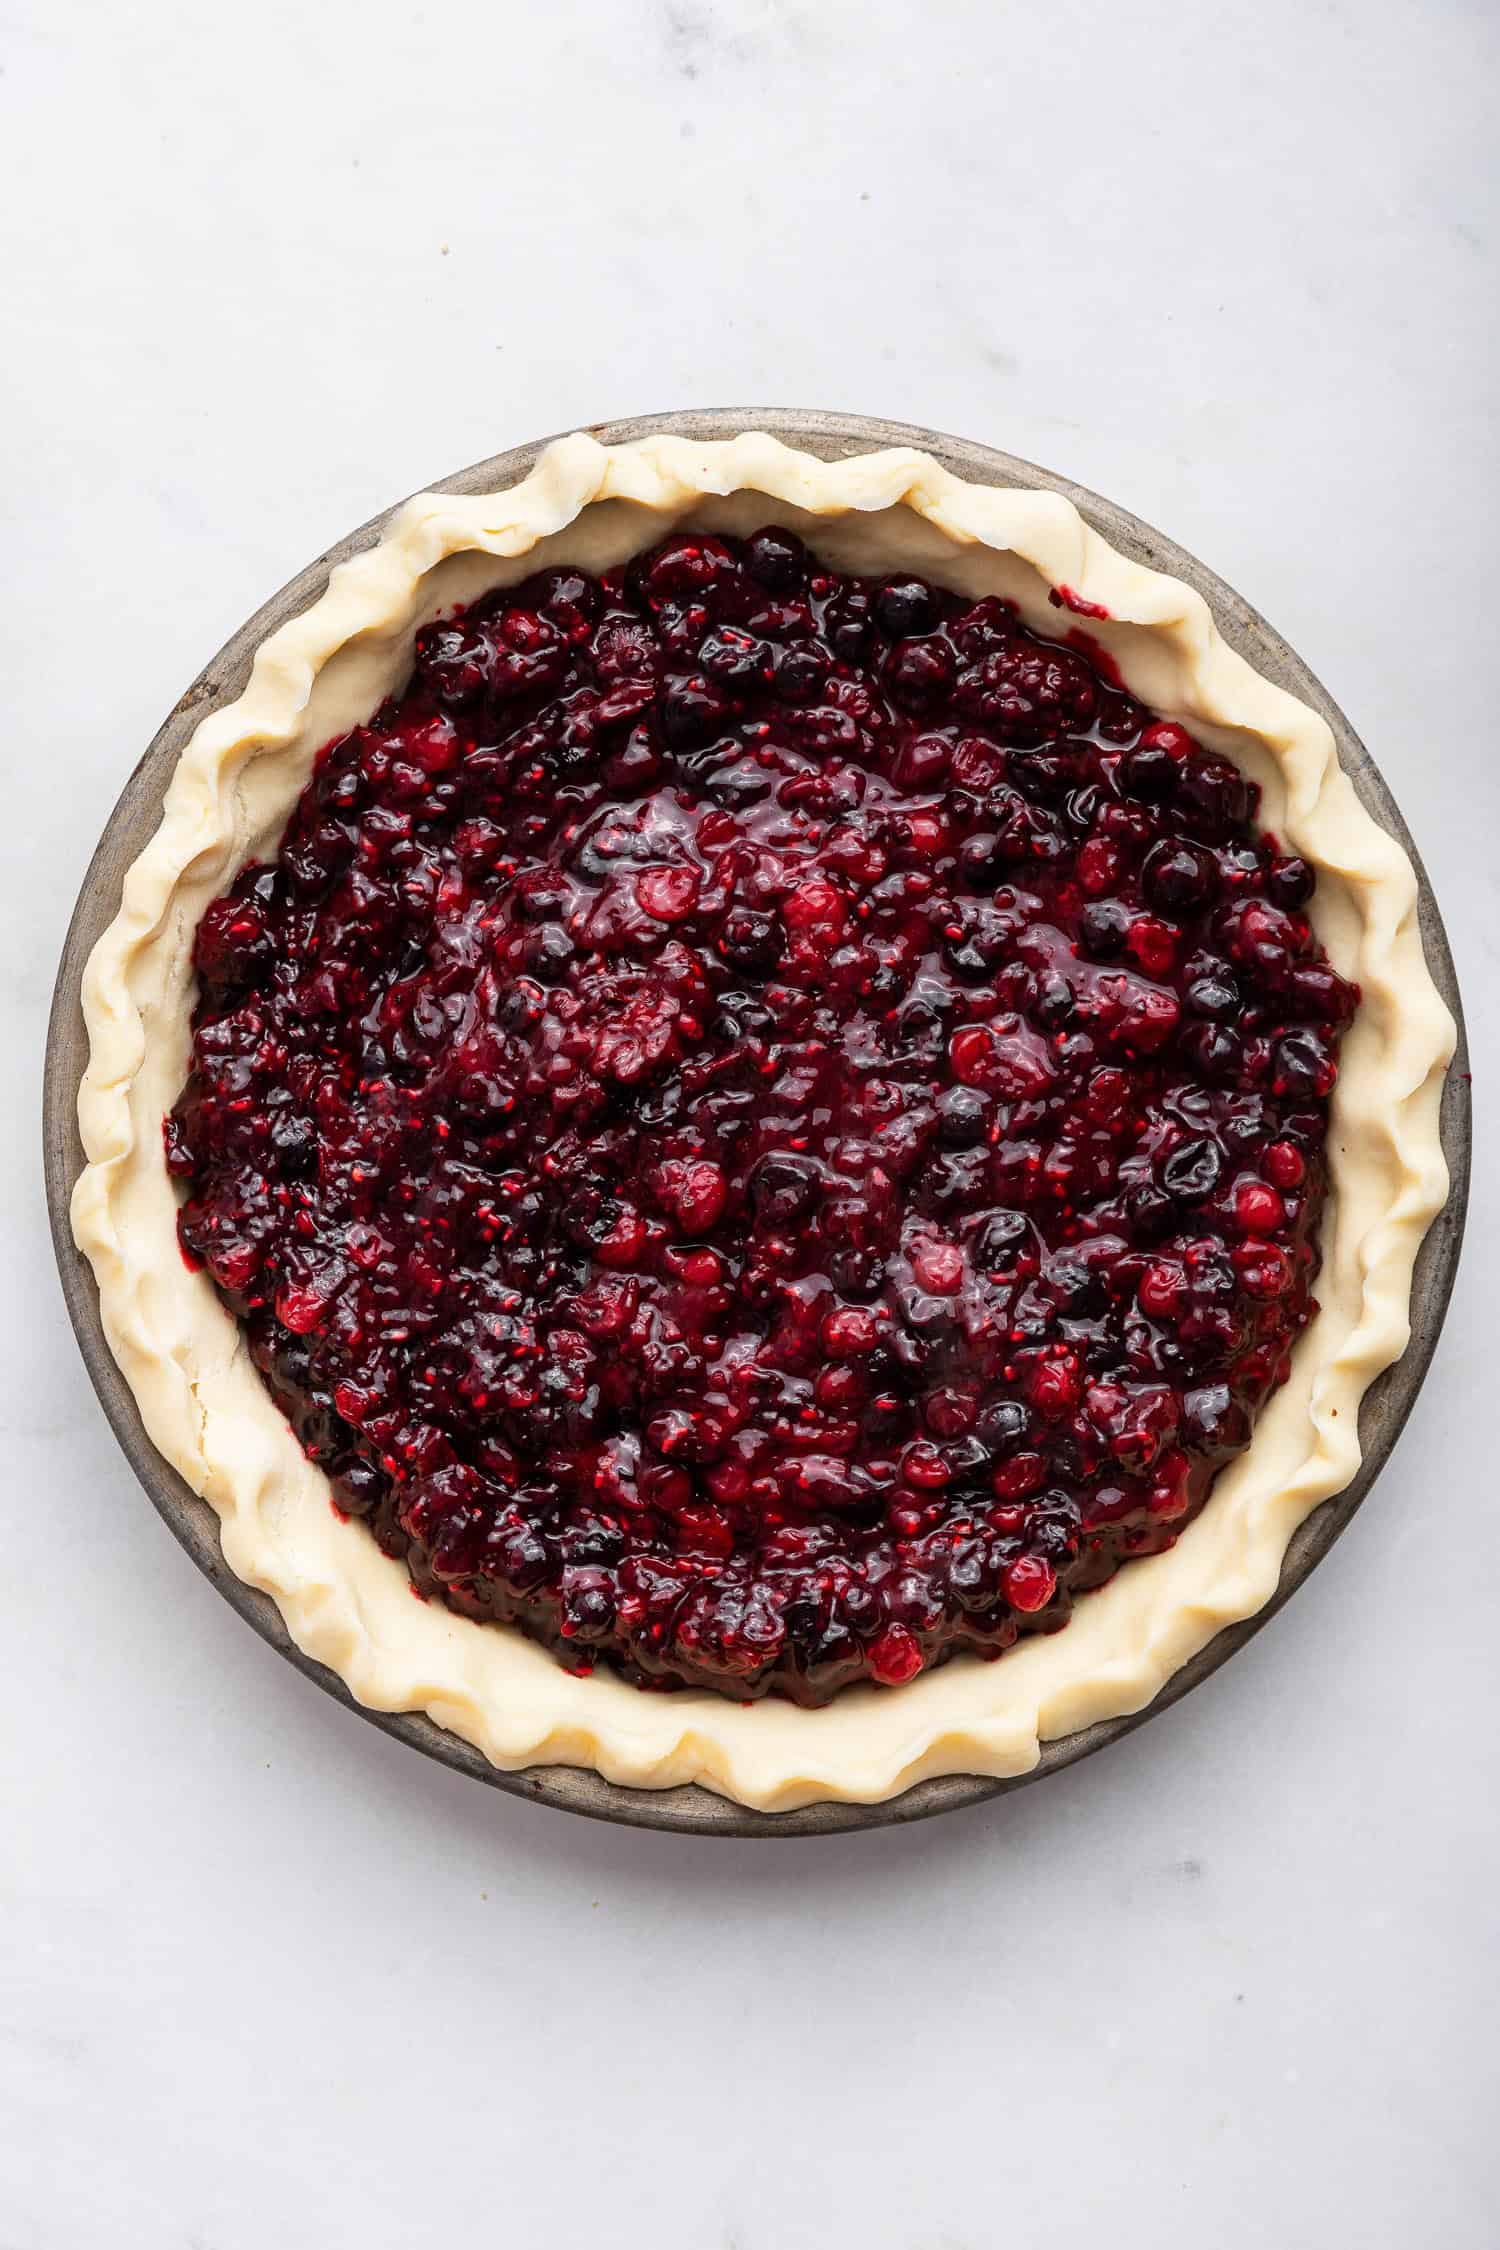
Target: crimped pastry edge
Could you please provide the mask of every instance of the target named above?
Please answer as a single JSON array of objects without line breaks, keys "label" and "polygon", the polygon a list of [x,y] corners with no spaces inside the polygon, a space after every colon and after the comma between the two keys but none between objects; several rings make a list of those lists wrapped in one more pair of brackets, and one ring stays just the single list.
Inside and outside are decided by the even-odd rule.
[{"label": "crimped pastry edge", "polygon": [[[1221,1628],[1255,1613],[1275,1590],[1288,1539],[1313,1507],[1349,1484],[1359,1465],[1359,1399],[1405,1347],[1414,1258],[1448,1191],[1437,1114],[1455,1029],[1426,969],[1411,862],[1359,803],[1325,721],[1230,650],[1197,592],[1118,554],[1061,494],[976,486],[907,447],[826,462],[753,431],[721,442],[657,435],[611,449],[582,434],[556,442],[510,491],[469,498],[424,494],[397,510],[377,544],[334,570],[324,596],[262,643],[243,694],[199,723],[168,788],[161,827],[125,876],[120,911],[91,954],[82,989],[91,1056],[78,1101],[87,1164],[73,1195],[74,1236],[94,1267],[105,1334],[156,1447],[215,1508],[230,1569],[273,1596],[294,1641],[376,1710],[424,1710],[506,1770],[543,1762],[588,1765],[616,1784],[659,1789],[693,1781],[757,1810],[784,1811],[822,1798],[874,1803],[939,1774],[1019,1775],[1036,1763],[1040,1742],[1139,1709]],[[576,1680],[520,1634],[413,1600],[405,1570],[331,1510],[326,1479],[304,1459],[205,1274],[189,1274],[177,1251],[159,1124],[186,1072],[192,928],[246,856],[271,848],[322,744],[365,715],[403,677],[417,623],[488,586],[558,558],[604,567],[685,519],[740,528],[772,516],[789,521],[846,568],[919,567],[962,589],[1005,591],[1041,631],[1060,631],[1047,589],[1064,587],[1110,614],[1088,626],[1141,699],[1234,756],[1263,785],[1262,821],[1319,868],[1315,920],[1337,966],[1364,988],[1335,1097],[1321,1307],[1244,1455],[1218,1480],[1211,1502],[1169,1553],[1129,1565],[1056,1635],[1027,1641],[993,1665],[963,1657],[896,1690],[854,1688],[820,1712],[771,1701],[743,1707],[704,1692],[646,1696],[604,1670]]]}]

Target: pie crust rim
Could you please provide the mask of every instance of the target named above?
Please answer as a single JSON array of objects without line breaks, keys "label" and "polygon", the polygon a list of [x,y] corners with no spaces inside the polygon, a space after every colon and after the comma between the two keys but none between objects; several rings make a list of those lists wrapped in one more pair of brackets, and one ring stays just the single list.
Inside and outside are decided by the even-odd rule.
[{"label": "pie crust rim", "polygon": [[[957,1664],[901,1690],[852,1690],[826,1713],[777,1708],[778,1727],[760,1728],[761,1740],[746,1744],[731,1737],[770,1705],[749,1712],[702,1696],[642,1697],[615,1680],[572,1681],[541,1653],[521,1644],[544,1670],[543,1681],[590,1695],[601,1686],[609,1700],[629,1699],[618,1724],[597,1710],[582,1724],[574,1713],[529,1721],[532,1736],[522,1741],[511,1709],[498,1729],[483,1708],[468,1711],[439,1683],[418,1678],[385,1660],[371,1668],[359,1649],[348,1646],[348,1619],[330,1615],[330,1588],[320,1583],[278,1581],[276,1552],[259,1545],[248,1525],[261,1522],[261,1510],[240,1508],[243,1496],[225,1488],[223,1458],[207,1460],[185,1438],[180,1414],[175,1431],[163,1397],[184,1374],[180,1361],[161,1349],[161,1335],[132,1324],[129,1300],[150,1280],[163,1239],[177,1257],[170,1230],[116,1223],[131,1198],[121,1187],[146,1152],[159,1165],[159,1142],[129,1133],[125,1147],[119,1139],[121,1117],[130,1117],[124,1090],[136,1081],[131,1069],[120,1070],[121,1038],[139,1037],[117,1007],[122,962],[141,953],[142,916],[155,925],[142,894],[158,885],[157,906],[170,924],[182,905],[185,835],[201,882],[205,855],[221,849],[225,836],[206,842],[201,825],[189,835],[179,826],[157,838],[137,864],[131,908],[135,932],[117,920],[97,950],[89,975],[89,1010],[96,1052],[80,1105],[86,1144],[93,1159],[79,1184],[74,1206],[79,1235],[98,1269],[105,1326],[117,1354],[127,1366],[156,1444],[222,1510],[226,1555],[243,1577],[274,1586],[294,1637],[306,1654],[334,1664],[361,1700],[386,1711],[426,1704],[469,1739],[478,1734],[491,1758],[513,1768],[540,1759],[583,1758],[616,1785],[661,1789],[696,1780],[750,1805],[785,1808],[832,1797],[872,1804],[906,1789],[926,1775],[982,1772],[1008,1780],[1036,1769],[1038,1730],[1056,1751],[1076,1755],[1094,1743],[1081,1738],[1138,1711],[1168,1680],[1179,1693],[1183,1657],[1197,1665],[1217,1626],[1248,1614],[1247,1591],[1261,1604],[1274,1593],[1286,1541],[1280,1532],[1297,1528],[1284,1504],[1256,1552],[1254,1585],[1242,1576],[1236,1590],[1217,1582],[1207,1612],[1194,1623],[1178,1616],[1179,1637],[1166,1648],[1156,1633],[1149,1654],[1123,1666],[1118,1661],[1071,1680],[1053,1681],[1038,1699],[1039,1728],[1018,1723],[1012,1696],[1009,1711],[930,1727],[922,1741],[923,1714],[910,1711],[911,1726],[893,1730],[888,1717],[874,1725],[880,1707],[914,1703],[923,1691],[960,1674]],[[1380,939],[1390,957],[1385,965],[1349,961],[1371,991],[1394,976],[1394,1045],[1410,1085],[1397,1093],[1389,1112],[1402,1126],[1401,1184],[1391,1229],[1400,1239],[1400,1256],[1388,1240],[1362,1295],[1360,1381],[1330,1454],[1326,1425],[1320,1437],[1322,1480],[1327,1489],[1350,1489],[1349,1473],[1332,1482],[1333,1469],[1352,1472],[1354,1410],[1363,1387],[1398,1352],[1405,1333],[1404,1301],[1416,1246],[1428,1219],[1441,1203],[1445,1182],[1437,1126],[1437,1102],[1454,1028],[1422,961],[1416,911],[1416,878],[1400,844],[1370,821],[1335,768],[1328,721],[1252,674],[1221,642],[1199,594],[1110,550],[1057,491],[1001,491],[953,480],[934,463],[906,451],[875,463],[859,458],[830,462],[788,455],[770,439],[752,436],[703,448],[660,436],[617,452],[603,469],[612,490],[650,491],[650,505],[671,508],[748,479],[823,509],[872,509],[874,502],[907,493],[962,533],[973,534],[976,508],[987,540],[999,538],[998,525],[1016,551],[1026,542],[1049,558],[1047,575],[1092,600],[1106,595],[1117,619],[1140,614],[1154,635],[1176,639],[1198,687],[1231,677],[1261,712],[1265,730],[1290,727],[1288,771],[1301,759],[1304,796],[1313,756],[1321,772],[1315,797],[1329,787],[1347,799],[1338,840],[1311,854],[1325,865],[1341,863],[1370,899],[1384,900]],[[496,510],[426,494],[397,512],[380,547],[340,574],[331,600],[345,602],[344,630],[372,631],[371,609],[347,606],[360,578],[370,584],[397,551],[432,553],[432,541],[457,545],[475,536],[503,544],[509,535]],[[184,774],[190,784],[215,767],[213,796],[219,792],[249,732],[271,732],[263,706],[253,730],[246,729],[244,708],[238,703],[212,710],[199,728],[175,787],[181,817]],[[524,506],[551,512],[526,520],[551,522],[577,504],[605,457],[594,440],[578,437],[546,457]],[[316,612],[304,612],[278,635],[257,677],[276,695],[296,694],[288,655]],[[1125,676],[1157,709],[1181,715],[1204,731],[1197,709],[1144,687],[1128,662]],[[498,1628],[474,1626],[435,1607],[408,1603],[410,1615],[435,1617],[455,1632],[516,1639]],[[966,1671],[983,1686],[1024,1665],[1032,1650],[1026,1648],[987,1668],[970,1663]],[[834,1732],[847,1738],[820,1751],[806,1731],[842,1710],[852,1716]],[[1033,1646],[1044,1654],[1065,1649],[1078,1633],[1079,1618],[1062,1635]],[[1326,1495],[1303,1480],[1295,1495],[1304,1515]],[[1113,1583],[1136,1582],[1170,1557],[1134,1564]],[[1306,851],[1307,840],[1289,818],[1277,824],[1287,839]],[[344,1526],[339,1534],[378,1553],[357,1526]],[[267,1402],[266,1406],[301,1469],[310,1471]],[[232,1333],[234,1325],[203,1282],[212,1310]],[[1246,705],[1225,705],[1219,715],[1244,723]],[[1058,633],[1068,621],[1054,612],[1036,621]],[[677,1738],[664,1752],[658,1740],[664,1723]],[[1328,1425],[1331,1400],[1324,1395],[1318,1410]],[[231,870],[226,861],[212,887],[218,888]],[[632,1726],[645,1705],[651,1724]],[[1255,1459],[1264,1421],[1245,1460]],[[327,603],[318,603],[322,626],[328,626]],[[649,533],[655,537],[670,518],[665,514]],[[791,1726],[790,1742],[771,1741]],[[518,515],[512,504],[507,519],[513,531]],[[202,818],[202,795],[190,811]],[[1090,1599],[1103,1606],[1110,1591]],[[1188,1537],[1172,1553],[1188,1549]]]}]

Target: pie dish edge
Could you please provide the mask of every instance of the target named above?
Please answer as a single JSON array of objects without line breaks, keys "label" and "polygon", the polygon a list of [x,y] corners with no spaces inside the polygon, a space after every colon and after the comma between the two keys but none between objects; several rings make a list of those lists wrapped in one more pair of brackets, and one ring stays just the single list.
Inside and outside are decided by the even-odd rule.
[{"label": "pie dish edge", "polygon": [[[359,1701],[381,1710],[423,1709],[507,1770],[542,1762],[591,1765],[610,1781],[648,1789],[697,1782],[751,1807],[779,1811],[824,1798],[873,1803],[940,1773],[1016,1776],[1036,1763],[1039,1741],[1140,1709],[1222,1627],[1252,1614],[1274,1593],[1287,1540],[1314,1506],[1349,1483],[1359,1463],[1358,1400],[1406,1345],[1412,1263],[1447,1190],[1436,1112],[1455,1032],[1423,959],[1410,861],[1358,803],[1322,718],[1256,673],[1221,640],[1202,596],[1110,549],[1062,495],[971,485],[907,448],[826,463],[752,432],[727,442],[653,437],[609,449],[582,435],[559,441],[511,491],[469,499],[423,494],[398,511],[378,544],[337,569],[323,598],[264,642],[244,695],[199,725],[170,785],[161,829],[127,874],[122,909],[90,958],[83,993],[92,1057],[78,1102],[87,1166],[73,1195],[74,1236],[94,1267],[106,1335],[157,1448],[216,1509],[230,1568],[273,1596],[298,1647],[336,1670]],[[959,562],[1016,557],[1045,589],[1060,586],[1110,613],[1097,632],[1141,698],[1240,756],[1270,788],[1265,823],[1318,866],[1329,953],[1365,989],[1329,1131],[1334,1191],[1318,1317],[1300,1344],[1292,1380],[1266,1407],[1249,1452],[1220,1479],[1211,1503],[1169,1554],[1130,1565],[1056,1636],[1031,1642],[990,1667],[964,1658],[899,1690],[852,1690],[826,1710],[735,1706],[701,1693],[647,1698],[610,1675],[575,1680],[518,1635],[411,1600],[404,1570],[328,1508],[328,1492],[266,1395],[211,1284],[178,1259],[159,1138],[161,1095],[185,1049],[192,927],[277,808],[284,819],[321,742],[346,727],[311,716],[325,671],[398,669],[431,572],[450,557],[522,558],[600,501],[625,501],[646,527],[638,546],[718,496],[746,490],[834,525],[846,515],[910,524]]]}]

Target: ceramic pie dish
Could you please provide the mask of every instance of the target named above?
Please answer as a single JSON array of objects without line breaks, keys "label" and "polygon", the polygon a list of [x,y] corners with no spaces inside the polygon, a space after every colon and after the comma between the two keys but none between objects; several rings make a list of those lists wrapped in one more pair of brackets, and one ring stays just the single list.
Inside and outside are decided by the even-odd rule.
[{"label": "ceramic pie dish", "polygon": [[319,590],[304,580],[241,636],[249,683],[152,751],[118,915],[87,889],[59,996],[91,937],[74,1230],[96,1274],[103,1332],[150,1447],[212,1505],[235,1578],[271,1594],[291,1643],[373,1712],[427,1714],[458,1761],[651,1819],[727,1801],[778,1830],[1002,1787],[1090,1744],[1202,1671],[1346,1517],[1421,1372],[1408,1343],[1414,1274],[1442,1299],[1457,1230],[1423,1241],[1448,1189],[1440,1109],[1455,1132],[1451,971],[1389,802],[1278,647],[1237,655],[1159,541],[1020,465],[913,433],[784,416],[572,437],[407,504]]}]

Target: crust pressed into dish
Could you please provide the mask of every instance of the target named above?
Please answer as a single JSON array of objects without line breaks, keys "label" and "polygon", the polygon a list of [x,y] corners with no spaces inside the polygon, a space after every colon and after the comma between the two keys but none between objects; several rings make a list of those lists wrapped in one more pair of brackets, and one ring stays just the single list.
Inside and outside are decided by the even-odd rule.
[{"label": "crust pressed into dish", "polygon": [[[823,1798],[873,1803],[939,1774],[1019,1775],[1036,1763],[1041,1742],[1140,1708],[1213,1636],[1271,1598],[1291,1533],[1317,1504],[1347,1486],[1359,1465],[1358,1408],[1366,1388],[1406,1347],[1413,1261],[1448,1188],[1437,1117],[1455,1029],[1427,971],[1418,927],[1416,878],[1404,851],[1361,807],[1324,719],[1258,674],[1224,643],[1200,594],[1117,553],[1061,494],[975,486],[909,448],[826,462],[753,432],[722,443],[655,436],[610,449],[581,434],[551,445],[522,484],[492,496],[420,495],[396,512],[378,543],[334,571],[324,596],[262,644],[243,695],[201,721],[168,788],[161,827],[126,875],[120,911],[89,959],[83,994],[92,1055],[78,1101],[87,1165],[73,1194],[73,1232],[95,1271],[106,1335],[157,1449],[216,1510],[229,1568],[273,1597],[297,1646],[333,1669],[367,1707],[424,1711],[505,1768],[572,1762],[634,1788],[698,1783],[754,1809],[787,1810]],[[827,1708],[734,1704],[705,1691],[648,1696],[604,1670],[574,1678],[519,1632],[413,1600],[406,1569],[332,1509],[326,1477],[302,1455],[206,1272],[190,1272],[179,1253],[160,1128],[189,1068],[193,930],[246,858],[270,856],[322,745],[363,721],[407,676],[416,630],[435,616],[554,562],[608,569],[685,521],[719,531],[783,522],[840,569],[919,572],[964,594],[1004,594],[1039,632],[1057,634],[1059,588],[1139,700],[1236,761],[1261,788],[1261,823],[1319,870],[1312,919],[1335,967],[1364,992],[1344,1045],[1328,1140],[1331,1185],[1317,1313],[1243,1454],[1171,1551],[1132,1564],[1080,1606],[1063,1633],[1027,1641],[990,1665],[964,1656],[897,1689],[851,1688]]]}]

